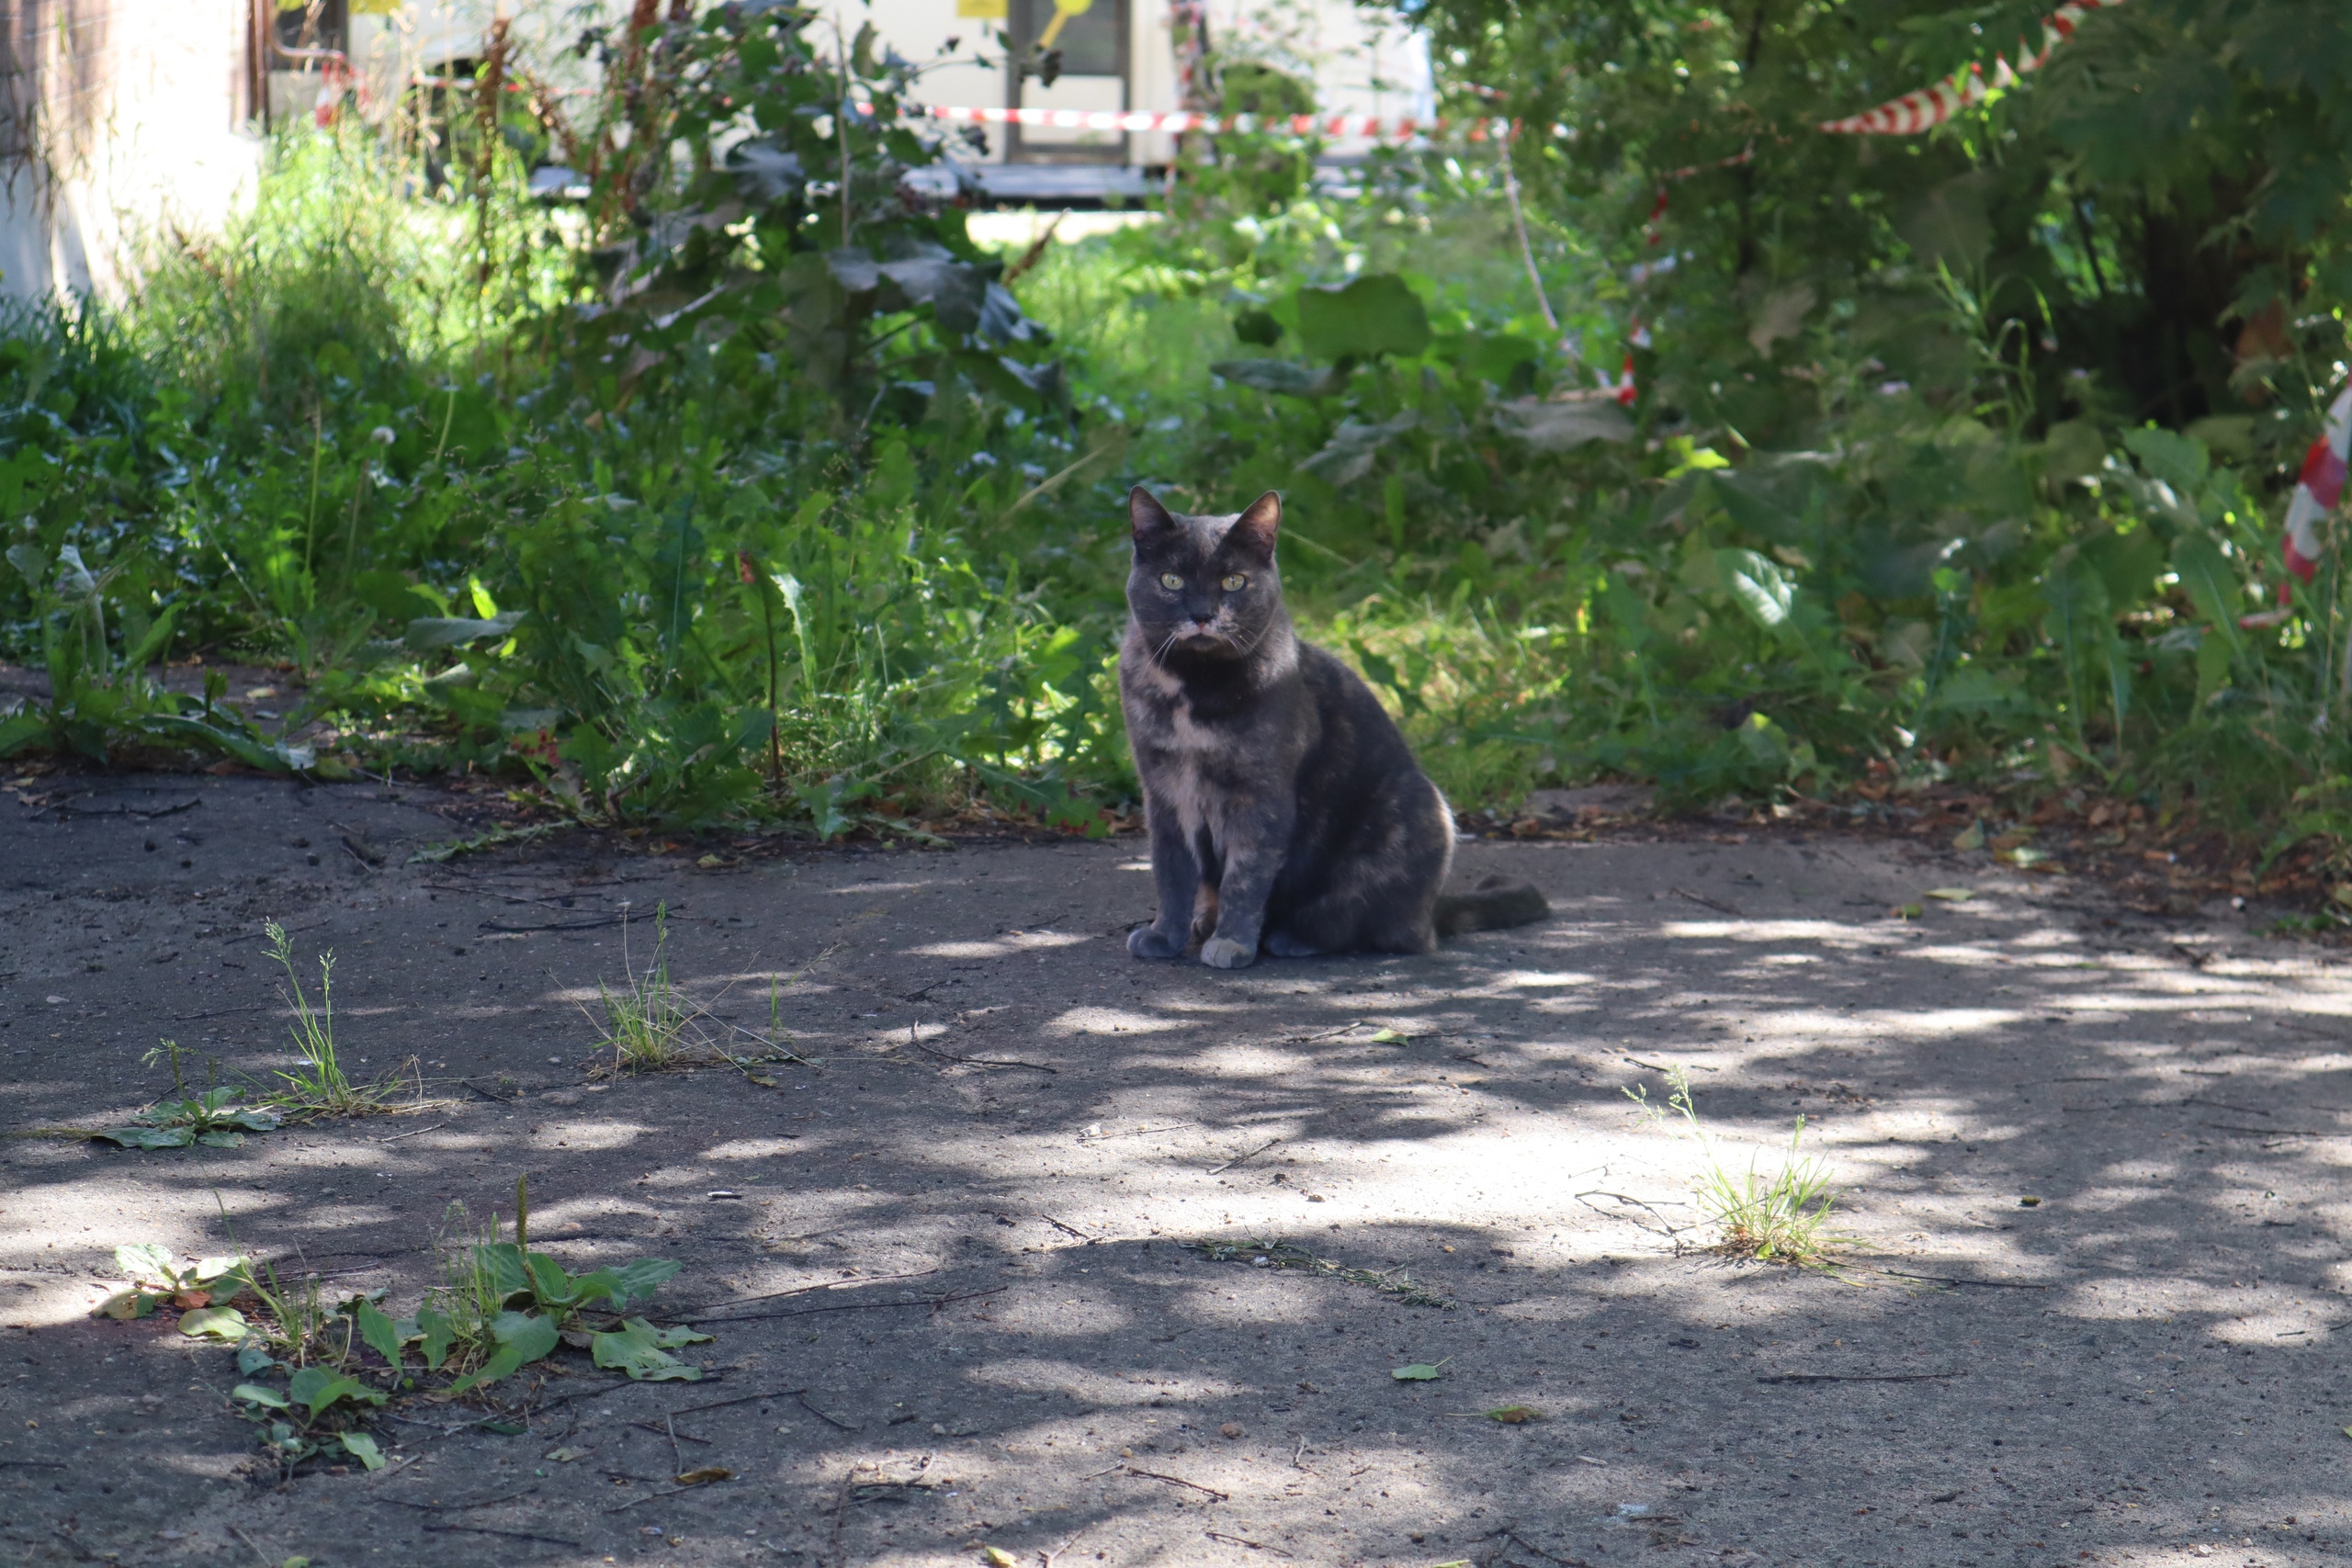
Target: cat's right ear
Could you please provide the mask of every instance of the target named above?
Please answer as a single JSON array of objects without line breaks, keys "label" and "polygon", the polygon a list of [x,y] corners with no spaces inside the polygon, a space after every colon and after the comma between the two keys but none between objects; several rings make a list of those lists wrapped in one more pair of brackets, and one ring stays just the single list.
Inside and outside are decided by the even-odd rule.
[{"label": "cat's right ear", "polygon": [[1132,536],[1137,546],[1152,543],[1174,532],[1177,526],[1173,517],[1144,487],[1137,485],[1132,489],[1128,500]]}]

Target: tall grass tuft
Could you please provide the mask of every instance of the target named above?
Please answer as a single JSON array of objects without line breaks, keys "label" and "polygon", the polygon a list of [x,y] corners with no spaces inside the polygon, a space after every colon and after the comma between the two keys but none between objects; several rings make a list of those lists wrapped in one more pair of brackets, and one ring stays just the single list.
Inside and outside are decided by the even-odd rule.
[{"label": "tall grass tuft", "polygon": [[1837,1239],[1826,1228],[1834,1200],[1826,1163],[1800,1152],[1804,1119],[1799,1115],[1779,1168],[1767,1172],[1758,1168],[1758,1156],[1752,1155],[1744,1171],[1727,1166],[1712,1133],[1697,1118],[1687,1069],[1676,1067],[1668,1070],[1668,1098],[1664,1110],[1651,1103],[1644,1085],[1625,1090],[1652,1122],[1665,1124],[1677,1118],[1702,1152],[1703,1166],[1693,1185],[1696,1205],[1719,1234],[1716,1249],[1728,1255],[1804,1267],[1822,1267]]},{"label": "tall grass tuft", "polygon": [[270,944],[269,956],[286,971],[290,994],[288,998],[296,1017],[290,1032],[300,1063],[295,1070],[276,1073],[284,1087],[266,1096],[267,1101],[299,1114],[317,1116],[361,1116],[386,1112],[385,1091],[381,1085],[352,1083],[339,1061],[334,1033],[332,977],[334,956],[331,949],[321,955],[318,1001],[314,1007],[302,984],[288,934],[274,919],[264,927]]},{"label": "tall grass tuft", "polygon": [[613,1050],[612,1070],[618,1074],[669,1070],[685,1065],[691,1055],[687,1035],[696,1012],[672,980],[666,957],[666,904],[656,905],[656,949],[643,971],[635,970],[629,958],[627,918],[623,922],[624,983],[617,991],[599,982],[599,995],[605,1014],[605,1041]]}]

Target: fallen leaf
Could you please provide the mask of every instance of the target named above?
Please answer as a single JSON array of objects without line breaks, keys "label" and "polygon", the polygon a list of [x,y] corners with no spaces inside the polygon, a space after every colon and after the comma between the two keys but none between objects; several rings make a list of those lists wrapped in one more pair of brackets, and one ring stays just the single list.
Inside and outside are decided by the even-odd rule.
[{"label": "fallen leaf", "polygon": [[159,1298],[133,1288],[116,1292],[109,1295],[94,1309],[93,1314],[124,1322],[146,1316],[154,1310]]},{"label": "fallen leaf", "polygon": [[2039,1206],[2042,1201],[2041,1197],[2030,1195],[2024,1195],[2018,1199],[2020,1206],[2030,1207]]},{"label": "fallen leaf", "polygon": [[1536,1408],[1522,1404],[1513,1404],[1488,1410],[1483,1413],[1489,1418],[1502,1424],[1510,1425],[1523,1424],[1539,1417],[1541,1413]]},{"label": "fallen leaf", "polygon": [[700,1468],[675,1475],[674,1480],[681,1485],[690,1486],[734,1479],[735,1474],[733,1471],[725,1467],[713,1465]]},{"label": "fallen leaf", "polygon": [[1911,920],[1920,919],[1925,911],[1919,903],[1907,903],[1894,908],[1890,912],[1894,916],[1905,920]]},{"label": "fallen leaf", "polygon": [[1953,902],[1964,902],[1972,900],[1976,895],[1973,889],[1955,887],[1928,889],[1927,897]]},{"label": "fallen leaf", "polygon": [[1982,822],[1978,820],[1955,837],[1951,845],[1956,851],[1973,851],[1983,849],[1987,841]]},{"label": "fallen leaf", "polygon": [[1372,1043],[1408,1043],[1412,1037],[1391,1027],[1383,1026],[1371,1037]]},{"label": "fallen leaf", "polygon": [[1393,1369],[1391,1374],[1392,1378],[1398,1381],[1429,1381],[1438,1379],[1442,1374],[1440,1365],[1417,1363]]},{"label": "fallen leaf", "polygon": [[1018,1560],[1011,1553],[993,1546],[983,1546],[980,1551],[980,1561],[989,1568],[1017,1568]]},{"label": "fallen leaf", "polygon": [[1245,1435],[1245,1428],[1238,1423],[1227,1422],[1221,1426],[1220,1435],[1228,1439],[1238,1439]]},{"label": "fallen leaf", "polygon": [[543,1455],[546,1461],[560,1463],[571,1462],[588,1455],[592,1450],[584,1449],[566,1447],[560,1447]]}]

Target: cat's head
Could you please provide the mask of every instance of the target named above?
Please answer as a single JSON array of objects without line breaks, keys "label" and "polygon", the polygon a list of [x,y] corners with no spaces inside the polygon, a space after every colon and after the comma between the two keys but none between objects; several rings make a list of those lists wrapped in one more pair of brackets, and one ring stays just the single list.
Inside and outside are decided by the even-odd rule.
[{"label": "cat's head", "polygon": [[1271,629],[1283,618],[1282,592],[1274,558],[1282,509],[1279,496],[1270,491],[1237,515],[1200,516],[1171,513],[1139,485],[1130,492],[1129,509],[1134,551],[1126,594],[1134,619],[1159,657],[1175,652],[1212,658],[1241,658],[1266,645]]}]

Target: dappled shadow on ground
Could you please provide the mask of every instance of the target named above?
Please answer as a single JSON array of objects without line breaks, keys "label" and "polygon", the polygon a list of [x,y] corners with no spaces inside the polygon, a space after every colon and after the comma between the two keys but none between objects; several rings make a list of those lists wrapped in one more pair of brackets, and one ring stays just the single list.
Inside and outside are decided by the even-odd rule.
[{"label": "dappled shadow on ground", "polygon": [[[24,1551],[119,1550],[203,1561],[233,1525],[271,1551],[399,1562],[967,1562],[978,1540],[1068,1563],[1626,1562],[1666,1547],[1789,1562],[2186,1562],[2199,1544],[2278,1563],[2332,1560],[2352,1536],[2346,1489],[2313,1456],[2346,1416],[2323,1348],[2344,1314],[2339,1235],[2352,1045],[2342,973],[2305,950],[2120,916],[2064,885],[1867,841],[1822,840],[1465,849],[1468,870],[1505,867],[1546,887],[1559,918],[1421,958],[1272,964],[1238,975],[1131,963],[1116,940],[1150,897],[1130,846],[1093,845],[879,853],[700,874],[606,848],[450,868],[351,871],[309,887],[304,942],[337,946],[347,1033],[376,1065],[415,1055],[445,1103],[410,1116],[276,1134],[233,1153],[134,1156],[30,1139],[9,1148],[0,1320],[32,1325],[17,1403],[57,1414],[0,1444],[0,1483]],[[709,1383],[610,1386],[582,1363],[505,1389],[520,1435],[483,1432],[463,1406],[407,1405],[386,1473],[307,1476],[282,1492],[225,1481],[246,1435],[217,1404],[228,1371],[163,1327],[81,1321],[106,1250],[126,1239],[218,1250],[226,1211],[241,1244],[409,1303],[434,1277],[429,1244],[452,1200],[484,1216],[529,1170],[537,1243],[574,1265],[659,1255],[687,1264],[665,1298],[712,1333]],[[73,962],[130,902],[77,895],[71,931],[24,943],[10,992],[13,1122],[82,1122],[153,1093],[135,1049],[187,1014],[218,1056],[256,1071],[276,1061],[265,976],[212,914],[158,898],[117,953],[175,947],[212,980],[142,996]],[[1684,1065],[1722,1161],[1772,1169],[1797,1115],[1841,1188],[1839,1267],[1803,1273],[1714,1258],[1689,1187],[1706,1153],[1625,1098]],[[651,905],[672,906],[670,960],[739,1050],[779,1021],[803,1062],[594,1081],[582,1005],[620,972],[623,898],[639,963]],[[677,1492],[665,1477],[716,1463],[737,1479]],[[431,826],[389,819],[368,829],[387,844]],[[103,884],[104,842],[75,851]]]}]

